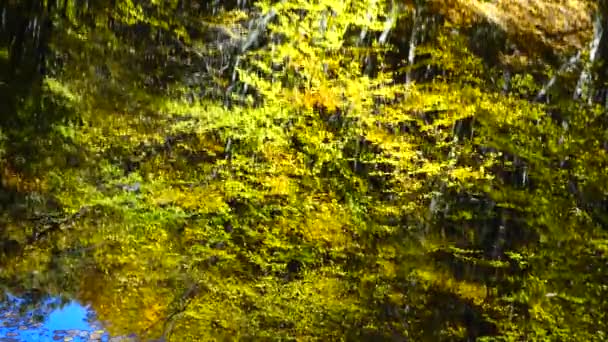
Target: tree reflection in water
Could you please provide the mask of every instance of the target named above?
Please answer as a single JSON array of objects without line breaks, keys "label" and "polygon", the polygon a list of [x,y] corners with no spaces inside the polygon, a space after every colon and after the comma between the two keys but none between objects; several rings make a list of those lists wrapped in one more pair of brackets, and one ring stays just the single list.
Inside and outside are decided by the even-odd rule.
[{"label": "tree reflection in water", "polygon": [[[607,74],[599,66],[608,60],[607,2],[579,0],[436,0],[414,1],[372,0],[195,1],[191,0],[0,0],[0,283],[6,293],[2,314],[6,335],[36,330],[53,339],[52,330],[87,330],[89,339],[100,337],[80,325],[86,311],[76,303],[88,304],[110,335],[177,341],[219,340],[430,341],[516,340],[607,341],[608,183],[608,122],[605,115]],[[578,53],[592,42],[590,53]]]}]

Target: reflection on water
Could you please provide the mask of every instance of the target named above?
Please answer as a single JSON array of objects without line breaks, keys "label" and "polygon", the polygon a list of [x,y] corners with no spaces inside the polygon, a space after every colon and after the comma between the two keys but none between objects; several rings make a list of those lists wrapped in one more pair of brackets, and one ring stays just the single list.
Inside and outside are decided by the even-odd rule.
[{"label": "reflection on water", "polygon": [[103,329],[100,323],[96,320],[95,315],[90,308],[75,301],[69,301],[65,302],[58,298],[50,298],[45,300],[35,308],[28,309],[23,307],[27,301],[23,299],[8,295],[5,302],[0,305],[0,341],[5,342],[30,341],[122,341],[126,341],[126,338],[111,338]]},{"label": "reflection on water", "polygon": [[[573,105],[564,113],[547,113],[519,98],[496,94],[494,79],[514,66],[488,70],[463,46],[474,37],[450,25],[431,24],[416,57],[400,41],[383,42],[390,26],[379,3],[436,3],[442,1],[332,0],[315,1],[69,0],[0,1],[0,284],[7,295],[0,299],[0,341],[119,341],[131,333],[143,340],[184,341],[294,341],[473,341],[483,336],[520,340],[606,340],[608,237],[607,127]],[[394,37],[417,37],[416,22],[425,27],[439,16],[428,9],[402,12],[395,14]],[[513,75],[513,83],[535,93],[537,75]]]}]

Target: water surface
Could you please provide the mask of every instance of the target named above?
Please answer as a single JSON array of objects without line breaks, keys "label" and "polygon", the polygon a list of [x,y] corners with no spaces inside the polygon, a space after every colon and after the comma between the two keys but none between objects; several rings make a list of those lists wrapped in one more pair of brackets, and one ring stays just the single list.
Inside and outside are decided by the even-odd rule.
[{"label": "water surface", "polygon": [[8,342],[27,341],[83,341],[118,341],[118,339],[110,339],[108,334],[103,330],[101,324],[95,320],[95,315],[91,308],[83,305],[74,300],[66,301],[59,298],[49,298],[40,303],[33,308],[24,308],[25,300],[6,294],[6,299],[0,307],[0,341]]}]

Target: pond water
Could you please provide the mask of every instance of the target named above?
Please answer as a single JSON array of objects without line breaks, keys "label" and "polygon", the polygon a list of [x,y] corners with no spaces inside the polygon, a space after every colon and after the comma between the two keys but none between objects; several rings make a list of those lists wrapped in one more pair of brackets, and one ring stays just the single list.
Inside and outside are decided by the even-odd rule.
[{"label": "pond water", "polygon": [[[499,26],[465,16],[480,12],[481,1],[295,0],[218,1],[180,0],[0,0],[0,342],[35,341],[318,341],[474,341],[478,340],[539,341],[608,341],[608,275],[608,126],[595,109],[570,102],[577,77],[565,74],[584,65],[551,69],[562,57],[550,52],[543,39],[538,52],[523,51],[536,44],[515,47]],[[472,27],[442,22],[450,12]],[[547,31],[527,23],[524,37]],[[474,6],[468,9],[442,8],[444,3]]]},{"label": "pond water", "polygon": [[48,298],[34,308],[23,310],[22,305],[25,304],[25,300],[7,294],[5,302],[0,305],[0,342],[34,341],[72,341],[76,342],[99,341],[119,341],[126,340],[126,338],[111,338],[108,333],[103,330],[102,326],[96,319],[93,311],[88,306],[84,306],[76,301],[63,301],[59,298]]}]

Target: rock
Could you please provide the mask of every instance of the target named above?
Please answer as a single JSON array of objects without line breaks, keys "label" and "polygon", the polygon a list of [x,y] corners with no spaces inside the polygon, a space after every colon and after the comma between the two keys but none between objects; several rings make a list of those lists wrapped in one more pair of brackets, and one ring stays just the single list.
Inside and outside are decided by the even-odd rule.
[{"label": "rock", "polygon": [[96,332],[91,333],[89,337],[89,341],[93,341],[100,340],[102,336],[103,332],[98,331],[94,331]]},{"label": "rock", "polygon": [[29,328],[26,326],[22,325],[17,329],[22,330],[26,330]]},{"label": "rock", "polygon": [[108,341],[109,342],[134,342],[136,339],[134,337],[124,336],[119,336],[115,337],[111,337]]},{"label": "rock", "polygon": [[68,337],[70,336],[66,337],[62,340],[65,342],[69,342],[73,340],[73,337]]}]

